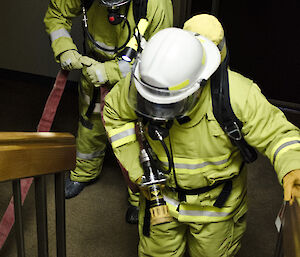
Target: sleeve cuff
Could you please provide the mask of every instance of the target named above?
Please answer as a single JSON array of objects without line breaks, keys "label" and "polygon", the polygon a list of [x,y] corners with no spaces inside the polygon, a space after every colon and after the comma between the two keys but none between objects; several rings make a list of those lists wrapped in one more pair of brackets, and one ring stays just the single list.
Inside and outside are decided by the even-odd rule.
[{"label": "sleeve cuff", "polygon": [[62,37],[64,38],[60,38],[54,41],[53,41],[51,45],[54,53],[54,55],[56,62],[59,62],[59,55],[64,52],[68,50],[74,50],[78,51],[77,47],[73,42],[72,38]]}]

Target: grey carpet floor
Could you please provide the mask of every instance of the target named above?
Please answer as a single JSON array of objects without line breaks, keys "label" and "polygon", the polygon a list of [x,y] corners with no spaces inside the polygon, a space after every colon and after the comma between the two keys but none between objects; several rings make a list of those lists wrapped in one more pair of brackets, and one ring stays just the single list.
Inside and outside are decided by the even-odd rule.
[{"label": "grey carpet floor", "polygon": [[[125,214],[127,206],[127,192],[123,178],[113,157],[109,154],[100,177],[97,182],[85,188],[83,192],[75,198],[66,200],[67,242],[67,256],[72,257],[132,257],[137,256],[138,233],[136,225],[130,225],[125,222]],[[277,181],[272,168],[267,159],[261,156],[258,161],[250,165],[248,173],[249,189],[248,188],[249,200],[248,226],[238,257],[272,257],[275,246],[277,235],[274,223],[276,216],[281,204],[282,191]],[[24,205],[25,237],[26,256],[35,257],[37,254],[34,200],[34,188],[31,188]],[[55,225],[53,176],[49,175],[47,179],[48,222],[49,232],[49,257],[56,256],[55,249]],[[13,230],[8,240],[0,254],[1,257],[12,257],[17,256]],[[0,209],[4,210],[11,192],[10,183],[2,183],[0,189]]]}]

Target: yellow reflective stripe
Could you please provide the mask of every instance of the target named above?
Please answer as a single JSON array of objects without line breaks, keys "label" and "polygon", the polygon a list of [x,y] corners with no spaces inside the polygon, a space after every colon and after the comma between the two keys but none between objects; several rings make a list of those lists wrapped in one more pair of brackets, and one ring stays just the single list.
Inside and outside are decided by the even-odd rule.
[{"label": "yellow reflective stripe", "polygon": [[206,55],[205,51],[203,51],[202,64],[203,66],[205,64],[206,60]]},{"label": "yellow reflective stripe", "polygon": [[115,148],[116,148],[127,143],[132,142],[136,140],[135,127],[135,123],[131,122],[130,122],[119,128],[108,131],[108,135],[110,139],[112,147]]},{"label": "yellow reflective stripe", "polygon": [[300,147],[300,137],[289,137],[291,138],[286,138],[278,142],[272,150],[271,155],[271,164],[272,162],[274,166],[275,165],[275,161],[278,159],[278,155],[279,156],[288,150],[291,149]]},{"label": "yellow reflective stripe", "polygon": [[188,78],[187,80],[186,80],[179,84],[174,86],[168,87],[169,90],[179,90],[187,86],[187,84],[188,86],[190,82]]},{"label": "yellow reflective stripe", "polygon": [[[179,90],[184,88],[190,84],[190,80],[188,79],[174,86],[171,86],[167,88],[171,91]],[[206,60],[206,56],[204,50],[203,52],[202,61],[202,65],[204,65]]]},{"label": "yellow reflective stripe", "polygon": [[[202,61],[202,65],[204,65],[206,61],[206,55],[204,50],[203,52]],[[205,40],[201,39],[202,38],[197,38],[201,43],[205,43]]]}]

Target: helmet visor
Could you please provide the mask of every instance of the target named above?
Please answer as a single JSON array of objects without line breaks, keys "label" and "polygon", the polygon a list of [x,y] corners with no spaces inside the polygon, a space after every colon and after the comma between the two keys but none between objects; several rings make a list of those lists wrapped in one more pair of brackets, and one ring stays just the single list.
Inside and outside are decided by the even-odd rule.
[{"label": "helmet visor", "polygon": [[130,2],[130,0],[100,0],[100,3],[105,6],[108,7],[112,8],[113,7],[118,7],[126,4]]},{"label": "helmet visor", "polygon": [[[188,115],[194,108],[198,100],[200,94],[201,88],[200,88],[191,95],[177,102],[169,103],[156,103],[144,98],[137,90],[135,85],[136,81],[132,77],[131,82],[129,87],[128,96],[128,103],[131,108],[135,110],[138,114],[153,120],[162,121],[166,121]],[[167,92],[160,92],[166,95],[168,95]]]}]

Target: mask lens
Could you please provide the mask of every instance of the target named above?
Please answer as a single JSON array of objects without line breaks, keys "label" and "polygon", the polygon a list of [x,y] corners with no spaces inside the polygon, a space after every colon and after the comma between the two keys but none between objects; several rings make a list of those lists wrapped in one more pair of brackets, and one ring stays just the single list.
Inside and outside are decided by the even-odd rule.
[{"label": "mask lens", "polygon": [[193,94],[182,100],[178,102],[167,104],[161,104],[152,102],[144,98],[136,89],[133,78],[131,82],[128,94],[128,104],[139,114],[150,119],[160,121],[165,121],[172,120],[179,117],[184,116],[189,114],[196,104],[201,90],[199,89]]}]

